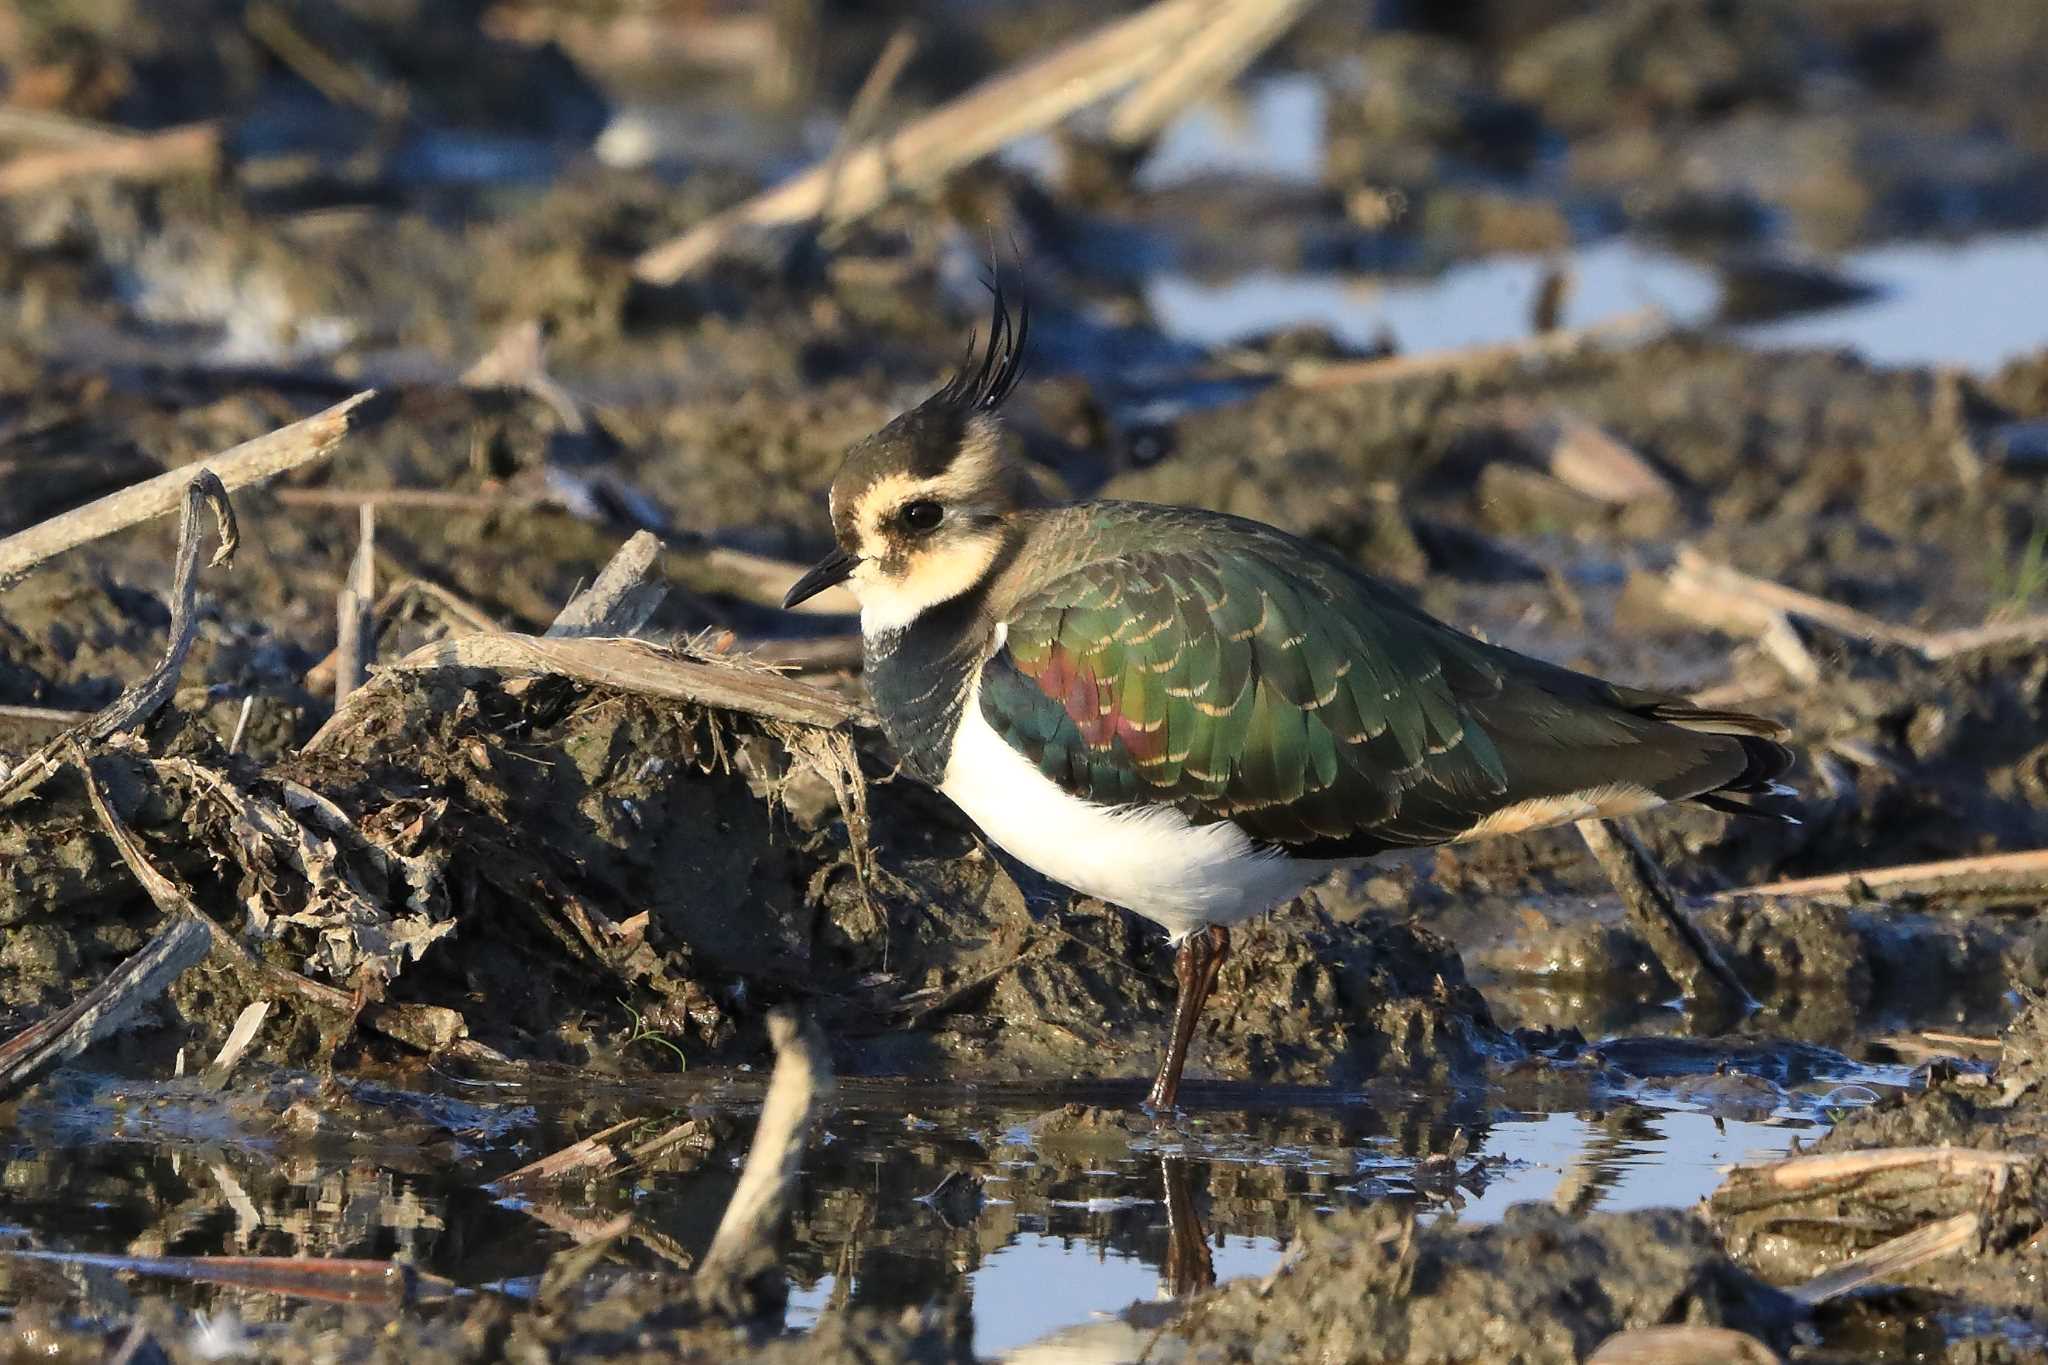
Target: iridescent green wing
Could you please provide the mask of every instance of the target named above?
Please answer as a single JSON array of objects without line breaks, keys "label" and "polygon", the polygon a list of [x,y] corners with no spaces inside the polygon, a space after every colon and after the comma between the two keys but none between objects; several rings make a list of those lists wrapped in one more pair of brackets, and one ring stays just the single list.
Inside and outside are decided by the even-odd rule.
[{"label": "iridescent green wing", "polygon": [[1199,536],[1175,535],[1172,546],[1075,568],[1015,609],[1006,623],[1004,643],[983,674],[979,706],[996,731],[1066,790],[1101,804],[1171,804],[1198,822],[1232,819],[1258,839],[1335,857],[1449,839],[1499,804],[1506,782],[1498,752],[1468,712],[1471,702],[1498,694],[1502,682],[1484,647],[1413,612],[1388,592],[1284,538],[1220,518]]}]

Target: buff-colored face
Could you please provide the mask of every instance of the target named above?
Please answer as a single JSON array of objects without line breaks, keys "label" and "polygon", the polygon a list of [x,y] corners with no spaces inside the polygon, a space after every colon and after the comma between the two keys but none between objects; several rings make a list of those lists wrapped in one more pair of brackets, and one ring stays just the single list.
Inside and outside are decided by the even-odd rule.
[{"label": "buff-colored face", "polygon": [[876,469],[871,461],[850,458],[832,493],[832,514],[840,546],[855,559],[846,584],[862,605],[863,628],[868,634],[901,628],[929,608],[967,592],[982,580],[1004,548],[1004,518],[1016,505],[1014,476],[1004,462],[993,419],[977,418],[964,423],[953,446],[953,457],[936,473],[921,473],[913,466]]},{"label": "buff-colored face", "polygon": [[1011,516],[1030,496],[1031,482],[1005,450],[998,410],[1021,374],[1029,313],[1020,309],[1013,324],[1002,290],[996,289],[986,347],[977,359],[971,340],[961,370],[944,387],[849,450],[830,492],[836,549],[791,587],[783,605],[793,607],[836,583],[845,583],[861,603],[863,632],[871,636],[904,628],[928,609],[963,596],[985,580],[995,568],[1014,529]]}]

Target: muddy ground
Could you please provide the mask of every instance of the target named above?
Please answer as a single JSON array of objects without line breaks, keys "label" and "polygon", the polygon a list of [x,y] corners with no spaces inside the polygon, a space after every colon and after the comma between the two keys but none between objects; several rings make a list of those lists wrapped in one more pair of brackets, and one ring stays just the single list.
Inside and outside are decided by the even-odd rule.
[{"label": "muddy ground", "polygon": [[[1379,369],[1314,327],[1205,350],[1160,329],[1142,286],[1154,269],[1424,272],[1498,250],[1553,251],[1617,230],[1688,251],[1722,278],[1727,320],[1795,311],[1856,288],[1802,254],[1910,234],[2038,226],[2048,126],[2020,77],[2048,50],[2048,19],[2005,3],[1472,5],[1317,8],[1254,72],[1314,76],[1328,103],[1319,173],[1300,184],[1212,177],[1154,186],[1085,134],[1062,134],[1046,172],[989,162],[845,228],[751,238],[700,278],[660,289],[634,279],[632,257],[815,155],[800,115],[844,110],[895,16],[790,5],[745,33],[779,59],[698,72],[683,95],[604,22],[548,3],[237,5],[6,7],[8,106],[149,130],[214,119],[221,138],[203,162],[0,192],[0,537],[376,386],[384,396],[331,460],[234,499],[244,541],[232,567],[203,573],[199,631],[172,703],[89,772],[144,857],[245,948],[189,970],[126,1031],[5,1102],[27,1140],[7,1158],[25,1246],[58,1251],[65,1210],[106,1193],[44,1147],[149,1140],[246,1143],[308,1159],[394,1126],[408,1154],[343,1200],[396,1206],[392,1174],[458,1168],[475,1183],[623,1116],[631,1091],[701,1105],[702,1140],[663,1170],[706,1171],[669,1260],[642,1249],[548,1295],[284,1314],[259,1349],[350,1358],[729,1358],[735,1328],[684,1290],[743,1147],[768,1010],[793,1003],[824,1025],[843,1079],[940,1087],[945,1150],[919,1153],[915,1179],[988,1174],[1021,1151],[1074,1181],[1100,1153],[1155,1155],[1133,1105],[1174,999],[1157,931],[995,856],[944,801],[898,774],[845,664],[850,618],[780,614],[771,604],[829,533],[823,497],[842,449],[940,379],[978,315],[990,238],[1034,315],[1034,376],[1013,405],[1016,436],[1053,490],[1216,506],[1321,539],[1487,638],[1571,664],[1780,716],[1802,750],[1800,826],[1666,811],[1641,831],[1761,1007],[1734,1026],[1669,1009],[1675,989],[1571,831],[1409,856],[1338,877],[1242,934],[1196,1042],[1189,1098],[1231,1110],[1273,1086],[1312,1116],[1223,1118],[1206,1151],[1357,1145],[1362,1132],[1313,1111],[1338,1096],[1404,1095],[1397,1150],[1455,1188],[1488,1103],[1594,1110],[1645,1084],[1735,1116],[1823,1094],[1862,1064],[1895,1068],[1898,1095],[1835,1120],[1822,1150],[1955,1144],[2015,1158],[1983,1202],[1927,1191],[1805,1207],[1415,1221],[1447,1200],[1377,1202],[1327,1219],[1163,1169],[1156,1199],[1295,1246],[1282,1273],[1224,1287],[1149,1333],[1160,1359],[1458,1359],[1483,1319],[1491,1359],[1582,1360],[1612,1331],[1679,1323],[1734,1328],[1801,1358],[2039,1359],[2042,1238],[2041,883],[1744,893],[1777,880],[2048,845],[2048,635],[1928,649],[1939,633],[2022,620],[2043,607],[2048,350],[1985,371],[1875,368],[1838,351],[1760,352],[1707,325]],[[635,529],[659,532],[668,597],[642,632],[687,662],[811,659],[805,679],[852,706],[823,724],[491,667],[389,668],[331,727],[335,604],[375,494],[378,592],[420,582],[383,616],[376,663],[484,624],[537,634]],[[170,518],[65,553],[0,589],[0,763],[16,761],[147,673],[165,648]],[[138,951],[163,924],[71,766],[0,812],[0,1033],[49,1017]],[[752,1326],[760,1358],[973,1359],[967,1272],[1014,1238],[1034,1194],[905,1225],[854,1175],[798,1215],[794,1274],[815,1283],[834,1243],[895,1297],[825,1314],[807,1339]],[[139,1322],[165,1357],[190,1358],[193,1297],[119,1293],[19,1262],[0,1272],[10,1352],[93,1357]],[[928,107],[1097,16],[1055,5],[1023,16],[930,12],[894,116]],[[1680,548],[1885,622],[1883,638],[1797,611],[1762,632],[1706,622],[1668,591]],[[1967,1211],[1981,1216],[1970,1250],[1813,1309],[1783,1293],[1866,1247]],[[1586,422],[1642,457],[1659,490],[1618,499],[1562,473],[1545,426]],[[448,1080],[621,1088],[547,1123],[425,1102]],[[273,1005],[225,1098],[142,1090],[198,1070],[253,999]],[[653,144],[642,157],[590,151],[625,113]],[[1023,1086],[1003,1118],[959,1098],[966,1086]],[[528,325],[545,341],[545,368],[502,363]],[[551,1233],[589,1244],[609,1195]],[[178,1235],[128,1231],[127,1254],[175,1251]],[[273,1235],[266,1255],[364,1247]],[[156,1174],[161,1229],[189,1193]],[[1048,1110],[1006,1146],[1012,1109]]]}]

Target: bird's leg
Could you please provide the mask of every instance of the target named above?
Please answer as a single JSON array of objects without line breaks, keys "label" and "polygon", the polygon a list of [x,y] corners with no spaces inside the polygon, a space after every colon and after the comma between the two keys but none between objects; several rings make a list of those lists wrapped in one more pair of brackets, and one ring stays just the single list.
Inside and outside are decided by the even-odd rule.
[{"label": "bird's leg", "polygon": [[1176,953],[1176,973],[1179,989],[1171,1037],[1155,1083],[1145,1104],[1153,1112],[1169,1111],[1174,1107],[1187,1053],[1199,1016],[1229,950],[1229,933],[1225,927],[1212,925],[1185,938]]},{"label": "bird's leg", "polygon": [[1166,1289],[1174,1297],[1184,1297],[1213,1287],[1216,1282],[1212,1253],[1206,1239],[1206,1232],[1194,1202],[1189,1169],[1185,1156],[1162,1156],[1162,1165],[1169,1231],[1169,1249],[1162,1269]]}]

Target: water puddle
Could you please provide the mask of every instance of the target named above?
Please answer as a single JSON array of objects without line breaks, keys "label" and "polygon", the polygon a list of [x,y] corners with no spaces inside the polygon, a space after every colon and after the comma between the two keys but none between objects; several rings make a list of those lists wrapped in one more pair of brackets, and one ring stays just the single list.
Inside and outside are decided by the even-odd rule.
[{"label": "water puddle", "polygon": [[[1493,1221],[1515,1202],[1547,1201],[1577,1213],[1691,1203],[1711,1190],[1727,1164],[1776,1157],[1825,1131],[1831,1107],[1867,1101],[1896,1076],[1829,1055],[1819,1068],[1776,1063],[1774,1080],[1732,1072],[1750,1107],[1732,1107],[1685,1075],[1643,1083],[1540,1067],[1550,1099],[1514,1102],[1516,1085],[1442,1094],[1336,1095],[1224,1087],[1176,1126],[1161,1128],[1132,1110],[1063,1103],[1055,1092],[991,1095],[850,1081],[809,1153],[788,1252],[792,1331],[845,1304],[901,1310],[959,1291],[972,1299],[979,1351],[988,1358],[1037,1359],[1054,1333],[1089,1337],[1090,1359],[1123,1359],[1124,1310],[1232,1277],[1270,1273],[1304,1221],[1340,1208],[1393,1199],[1426,1216]],[[708,1244],[745,1154],[760,1077],[692,1075],[665,1093],[603,1085],[598,1096],[410,1076],[429,1090],[281,1075],[216,1096],[189,1081],[139,1082],[73,1076],[21,1103],[0,1154],[0,1245],[34,1255],[0,1259],[0,1304],[59,1298],[80,1313],[119,1316],[144,1294],[255,1326],[345,1300],[192,1258],[282,1256],[403,1260],[406,1285],[365,1285],[346,1302],[427,1302],[415,1285],[526,1291],[548,1260],[624,1212],[635,1220],[619,1259],[643,1269],[688,1267]],[[628,1172],[511,1191],[493,1184],[509,1171],[624,1117],[655,1133],[688,1123],[696,1137]],[[1666,1070],[1685,1066],[1643,1043]]]}]

